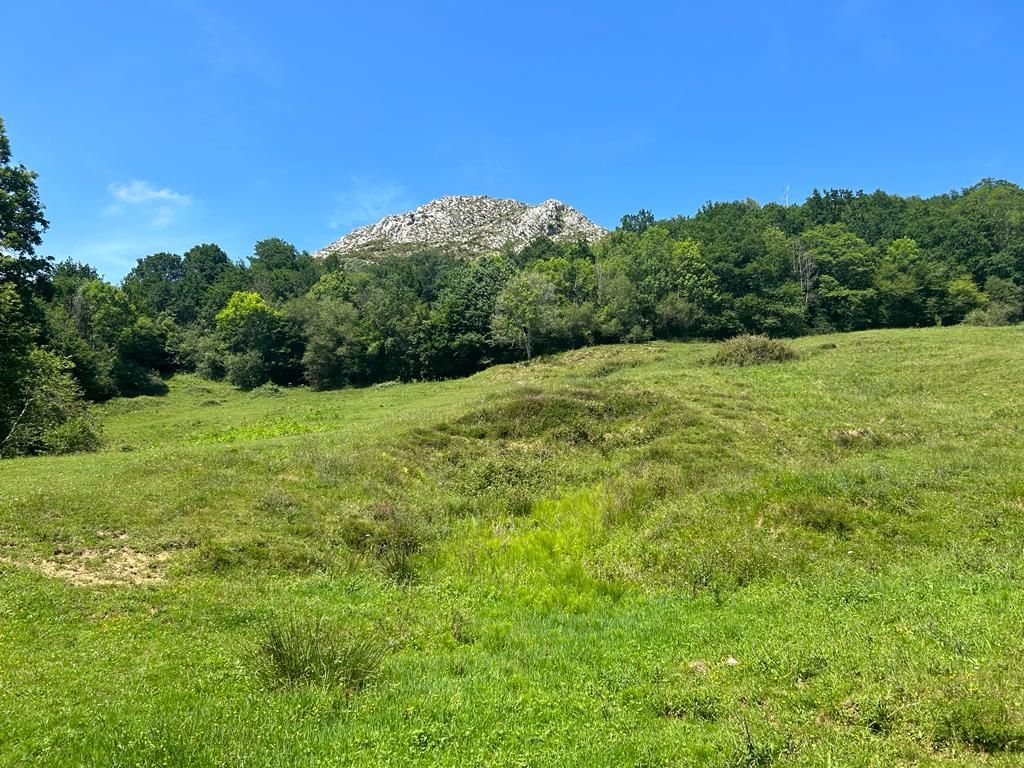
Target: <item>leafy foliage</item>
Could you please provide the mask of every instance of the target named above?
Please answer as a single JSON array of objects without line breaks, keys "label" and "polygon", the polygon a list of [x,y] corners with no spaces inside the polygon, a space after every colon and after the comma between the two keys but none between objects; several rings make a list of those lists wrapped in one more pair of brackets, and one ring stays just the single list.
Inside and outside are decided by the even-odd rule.
[{"label": "leafy foliage", "polygon": [[20,377],[18,390],[13,399],[4,402],[4,412],[0,417],[0,456],[46,453],[65,453],[95,449],[100,444],[100,428],[81,397],[81,392],[69,371],[69,362],[45,350],[36,348],[29,353],[24,374]]},{"label": "leafy foliage", "polygon": [[41,234],[49,225],[43,214],[43,207],[39,199],[36,183],[37,173],[26,168],[22,165],[12,165],[10,141],[7,136],[3,120],[0,116],[0,253],[7,252],[31,257],[41,242]]},{"label": "leafy foliage", "polygon": [[279,311],[267,304],[259,294],[252,292],[235,292],[226,305],[216,316],[217,332],[228,354],[226,366],[227,378],[241,388],[251,389],[270,381],[279,384],[295,383],[299,375],[295,363],[297,343],[287,318]]},{"label": "leafy foliage", "polygon": [[550,280],[535,272],[527,272],[512,278],[497,297],[491,325],[492,334],[497,343],[516,349],[521,349],[529,361],[537,344],[545,340],[553,333],[557,319],[556,309],[557,305],[554,287]]}]

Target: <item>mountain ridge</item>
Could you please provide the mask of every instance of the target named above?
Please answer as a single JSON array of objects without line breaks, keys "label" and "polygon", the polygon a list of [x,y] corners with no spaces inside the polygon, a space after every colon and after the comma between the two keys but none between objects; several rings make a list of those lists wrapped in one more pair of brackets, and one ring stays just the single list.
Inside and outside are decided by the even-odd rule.
[{"label": "mountain ridge", "polygon": [[387,216],[375,223],[357,228],[314,253],[314,257],[323,258],[332,255],[353,258],[379,252],[408,249],[415,246],[428,247],[452,247],[473,254],[497,250],[509,243],[521,247],[538,237],[545,236],[557,241],[581,239],[591,242],[607,235],[607,230],[591,221],[575,208],[555,199],[549,199],[537,205],[530,205],[517,200],[479,195],[449,195],[431,201],[411,211]]}]

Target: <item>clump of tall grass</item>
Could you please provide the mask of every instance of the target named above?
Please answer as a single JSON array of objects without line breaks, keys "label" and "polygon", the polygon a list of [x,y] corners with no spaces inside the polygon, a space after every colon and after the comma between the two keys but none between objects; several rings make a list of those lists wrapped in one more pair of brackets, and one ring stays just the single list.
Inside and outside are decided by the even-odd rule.
[{"label": "clump of tall grass", "polygon": [[720,366],[741,367],[798,360],[799,355],[789,342],[760,335],[746,334],[734,337],[718,344],[716,349],[706,360],[707,364]]},{"label": "clump of tall grass", "polygon": [[266,625],[254,655],[257,674],[271,688],[285,688],[302,685],[342,688],[348,693],[354,693],[363,687],[377,671],[392,645],[379,628],[363,628],[345,627],[331,623],[322,618],[304,618],[292,616],[277,619]]},{"label": "clump of tall grass", "polygon": [[975,691],[953,693],[940,702],[934,727],[934,741],[938,747],[956,743],[984,753],[1015,752],[1024,751],[1024,727],[1019,718],[997,694],[979,690]]},{"label": "clump of tall grass", "polygon": [[354,516],[347,520],[344,534],[348,544],[356,550],[370,555],[378,562],[384,573],[399,583],[408,584],[415,580],[414,556],[435,534],[431,529],[425,515],[416,514],[411,508],[382,501],[372,505],[360,515]]}]

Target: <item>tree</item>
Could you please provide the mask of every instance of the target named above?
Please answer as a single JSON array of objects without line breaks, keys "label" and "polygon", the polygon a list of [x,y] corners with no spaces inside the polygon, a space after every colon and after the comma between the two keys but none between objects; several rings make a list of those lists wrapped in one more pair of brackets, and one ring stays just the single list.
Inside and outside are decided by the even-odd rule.
[{"label": "tree", "polygon": [[36,183],[37,173],[28,169],[23,165],[12,165],[10,144],[2,117],[0,117],[0,252],[6,252],[30,257],[34,255],[35,247],[41,244],[41,234],[49,225],[43,214],[44,208],[39,199]]},{"label": "tree", "polygon": [[247,275],[249,287],[272,301],[278,301],[301,296],[309,290],[319,277],[318,263],[307,253],[298,251],[296,247],[279,238],[270,238],[256,242]]},{"label": "tree", "polygon": [[431,376],[465,375],[478,369],[493,353],[489,338],[492,317],[498,296],[514,272],[514,266],[507,258],[499,255],[483,257],[469,262],[460,262],[446,277],[444,284],[431,308],[423,357],[425,366]]},{"label": "tree", "polygon": [[[97,278],[82,282],[73,293],[61,302],[50,306],[46,314],[46,341],[52,349],[74,362],[73,373],[87,397],[94,400],[102,400],[119,395],[159,394],[166,391],[166,386],[154,371],[169,372],[173,369],[167,348],[170,319],[166,317],[159,320],[140,314],[124,290]],[[58,279],[57,287],[62,291],[75,284],[71,277]]]},{"label": "tree", "polygon": [[512,278],[498,296],[491,322],[491,333],[497,344],[524,351],[527,360],[531,359],[537,343],[553,330],[557,320],[557,300],[553,284],[545,277],[534,272],[526,272]]},{"label": "tree", "polygon": [[182,277],[177,291],[176,318],[181,323],[201,322],[205,325],[211,325],[216,315],[230,299],[233,293],[244,289],[244,269],[231,261],[226,253],[216,244],[202,244],[192,248],[184,254],[182,261]]},{"label": "tree", "polygon": [[95,449],[100,443],[100,429],[82,398],[80,389],[70,373],[71,363],[44,349],[35,348],[30,352],[28,373],[22,380],[19,394],[13,405],[14,418],[6,426],[5,433],[0,433],[0,456],[46,453],[63,453]]},{"label": "tree", "polygon": [[177,309],[179,288],[185,272],[182,257],[172,253],[160,252],[138,259],[136,264],[122,281],[122,287],[133,303],[141,310],[150,314],[175,313]]},{"label": "tree", "polygon": [[37,296],[48,297],[52,258],[35,256],[35,248],[42,243],[41,234],[48,226],[38,194],[36,183],[37,174],[24,166],[12,164],[10,144],[2,118],[0,118],[0,282],[14,285],[24,303],[23,311],[35,321],[39,320],[32,299]]},{"label": "tree", "polygon": [[4,439],[11,431],[16,420],[25,379],[31,366],[30,355],[32,350],[31,330],[24,316],[22,301],[12,285],[0,283],[0,440]]},{"label": "tree", "polygon": [[991,303],[989,308],[994,316],[1005,317],[1006,323],[1013,323],[1019,321],[1024,313],[1024,290],[1011,280],[994,276],[989,276],[985,283],[984,290]]},{"label": "tree", "polygon": [[36,453],[57,453],[95,448],[99,440],[99,431],[81,397],[81,391],[70,374],[71,362],[31,344],[32,332],[23,314],[21,300],[13,286],[0,284],[0,457]]},{"label": "tree", "polygon": [[309,295],[290,304],[287,312],[298,320],[305,340],[305,349],[302,359],[303,372],[306,383],[318,390],[330,389],[363,381],[365,376],[362,364],[365,351],[358,340],[358,311],[353,305],[339,298],[325,297],[319,299]]},{"label": "tree", "polygon": [[985,307],[988,303],[988,299],[970,276],[963,275],[950,281],[946,288],[947,296],[944,307],[943,321],[953,324],[961,322],[971,311]]},{"label": "tree", "polygon": [[279,384],[294,384],[302,378],[299,366],[301,347],[288,320],[282,313],[268,305],[260,295],[252,292],[235,292],[226,305],[216,316],[217,332],[229,353],[227,364],[228,378],[238,386],[248,389],[262,384],[269,380]]},{"label": "tree", "polygon": [[57,264],[53,270],[51,278],[52,288],[52,299],[58,303],[65,304],[76,294],[81,286],[89,282],[101,279],[98,271],[92,266],[67,259]]},{"label": "tree", "polygon": [[852,289],[866,289],[871,286],[872,278],[880,260],[869,244],[849,231],[843,224],[829,224],[816,227],[803,233],[801,245],[812,252],[819,274],[831,276],[844,287]]},{"label": "tree", "polygon": [[653,213],[645,209],[640,209],[637,213],[631,214],[627,214],[622,217],[620,226],[622,230],[636,234],[642,234],[654,224],[655,219]]},{"label": "tree", "polygon": [[910,238],[899,238],[890,243],[874,277],[874,285],[879,297],[879,323],[889,327],[907,327],[934,324],[935,318],[928,316],[927,307],[930,295],[929,280],[921,252],[916,242]]}]

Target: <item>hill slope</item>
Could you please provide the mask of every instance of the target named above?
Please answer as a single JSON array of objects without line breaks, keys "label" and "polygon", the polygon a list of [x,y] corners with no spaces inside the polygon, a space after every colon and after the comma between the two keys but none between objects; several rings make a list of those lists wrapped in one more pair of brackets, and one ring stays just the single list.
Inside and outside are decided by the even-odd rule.
[{"label": "hill slope", "polygon": [[957,328],[859,333],[798,340],[799,361],[739,369],[701,366],[712,345],[667,343],[585,349],[523,365],[497,366],[469,379],[324,393],[266,389],[247,394],[189,377],[174,378],[169,397],[114,401],[105,408],[108,447],[101,454],[4,461],[0,497],[0,764],[121,765],[720,765],[1018,765],[1024,745],[1021,584],[1024,574],[1023,328]]},{"label": "hill slope", "polygon": [[557,241],[583,239],[590,242],[606,235],[607,231],[590,221],[574,208],[556,200],[549,200],[535,206],[508,199],[498,199],[485,196],[448,196],[430,202],[410,212],[389,216],[376,223],[356,229],[314,254],[318,259],[333,254],[343,257],[355,257],[413,247],[448,247],[471,253],[478,253],[496,250],[508,243],[521,247],[541,235]]}]

